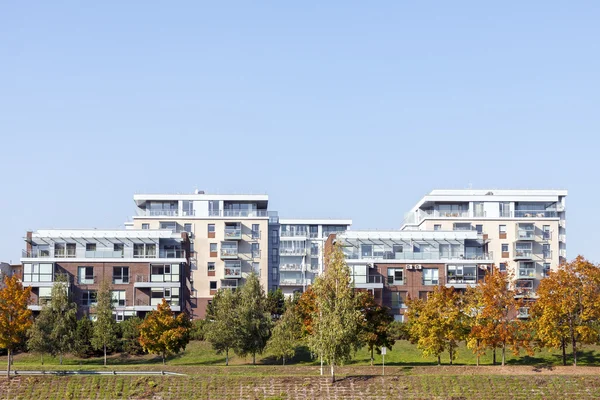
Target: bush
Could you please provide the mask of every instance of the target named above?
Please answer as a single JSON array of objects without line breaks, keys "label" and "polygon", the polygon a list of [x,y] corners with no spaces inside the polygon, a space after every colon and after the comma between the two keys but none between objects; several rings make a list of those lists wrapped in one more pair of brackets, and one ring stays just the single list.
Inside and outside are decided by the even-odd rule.
[{"label": "bush", "polygon": [[139,327],[142,321],[139,317],[134,317],[125,320],[119,324],[122,337],[122,350],[127,353],[131,355],[136,355],[143,354],[144,352],[139,342],[140,333],[139,331]]},{"label": "bush", "polygon": [[93,348],[91,344],[91,340],[93,333],[93,325],[92,321],[87,318],[83,318],[77,321],[77,325],[75,333],[73,351],[76,356],[82,358],[87,358],[92,356],[96,353]]},{"label": "bush", "polygon": [[404,323],[399,321],[394,321],[389,325],[390,337],[395,340],[409,340],[409,330],[408,323]]},{"label": "bush", "polygon": [[192,327],[190,333],[190,340],[203,341],[205,340],[205,333],[207,321],[202,319],[198,319],[200,320],[194,320],[192,323]]}]

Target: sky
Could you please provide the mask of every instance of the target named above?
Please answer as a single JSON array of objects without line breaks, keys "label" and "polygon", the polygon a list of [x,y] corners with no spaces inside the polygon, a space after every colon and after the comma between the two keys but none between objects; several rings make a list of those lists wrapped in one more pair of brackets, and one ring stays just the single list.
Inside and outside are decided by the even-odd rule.
[{"label": "sky", "polygon": [[18,262],[26,230],[50,228],[118,228],[134,211],[134,193],[191,193],[195,188],[214,193],[269,193],[270,207],[284,217],[352,217],[355,229],[398,229],[406,212],[431,189],[464,188],[567,189],[567,250],[569,259],[581,254],[600,263],[596,229],[600,224],[598,169],[600,114],[600,1],[454,2],[363,1],[147,2],[99,1],[0,2],[0,261]]}]

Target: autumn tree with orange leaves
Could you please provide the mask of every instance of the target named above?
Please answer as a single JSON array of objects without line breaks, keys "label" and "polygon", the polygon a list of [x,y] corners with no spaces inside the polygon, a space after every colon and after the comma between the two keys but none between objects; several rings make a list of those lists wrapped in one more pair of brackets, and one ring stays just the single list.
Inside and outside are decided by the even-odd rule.
[{"label": "autumn tree with orange leaves", "polygon": [[169,305],[164,298],[155,311],[148,314],[142,323],[139,328],[140,334],[140,344],[145,351],[156,354],[161,355],[164,366],[166,357],[171,354],[178,353],[185,348],[189,340],[189,334],[191,326],[188,316],[184,313],[174,316]]},{"label": "autumn tree with orange leaves", "polygon": [[537,291],[539,297],[532,309],[532,323],[535,328],[538,339],[543,346],[554,348],[563,347],[563,364],[566,364],[566,356],[564,348],[568,342],[572,345],[573,365],[577,366],[577,357],[578,345],[598,342],[599,333],[597,324],[600,319],[600,268],[579,256],[574,260],[560,266],[558,270],[550,272],[548,277],[541,281]]},{"label": "autumn tree with orange leaves", "polygon": [[31,290],[30,286],[24,289],[17,276],[4,277],[4,286],[0,291],[0,348],[6,348],[8,352],[7,376],[10,380],[10,370],[11,356],[14,349],[23,339],[25,333],[32,324],[32,313],[28,306]]},{"label": "autumn tree with orange leaves", "polygon": [[483,281],[467,292],[466,300],[471,318],[470,332],[467,338],[467,345],[477,356],[477,362],[479,366],[479,357],[489,348],[494,352],[494,365],[496,349],[501,349],[502,355],[502,365],[505,365],[507,348],[511,349],[514,354],[518,355],[520,351],[524,350],[531,354],[532,350],[530,345],[532,338],[526,323],[516,318],[518,310],[522,305],[521,300],[515,298],[515,293],[510,287],[512,276],[494,267],[491,273],[486,275]]}]

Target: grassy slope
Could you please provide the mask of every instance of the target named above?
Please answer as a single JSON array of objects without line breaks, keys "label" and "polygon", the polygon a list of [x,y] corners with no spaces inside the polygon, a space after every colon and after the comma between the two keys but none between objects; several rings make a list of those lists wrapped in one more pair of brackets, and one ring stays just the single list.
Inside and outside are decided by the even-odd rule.
[{"label": "grassy slope", "polygon": [[[207,342],[191,342],[184,353],[170,357],[167,364],[171,366],[207,366],[224,365],[225,361],[224,355],[216,355]],[[423,357],[420,351],[413,345],[405,341],[399,341],[386,356],[386,365],[434,365],[438,363],[435,357]],[[531,357],[522,354],[519,358],[507,352],[507,365],[537,365],[542,364],[561,365],[561,352],[557,350],[552,351],[544,350]],[[152,355],[147,355],[132,357],[121,355],[110,355],[109,360],[110,366],[135,367],[141,367],[145,365],[160,365],[160,359]],[[600,365],[600,346],[587,346],[579,354],[579,365]],[[41,366],[39,355],[26,353],[16,355],[14,359],[15,368],[31,368]],[[102,364],[102,357],[79,359],[67,355],[64,360],[65,366],[81,366],[82,368],[95,367]],[[454,363],[460,365],[473,365],[477,362],[473,353],[462,345],[458,352],[458,356]],[[315,365],[319,363],[311,359],[310,355],[306,350],[300,350],[292,363],[296,365]],[[349,365],[369,365],[369,355],[367,350],[363,348],[357,352]],[[280,363],[270,355],[266,353],[256,359],[258,363],[270,365]],[[251,358],[243,359],[231,354],[230,359],[230,365],[251,364]],[[58,359],[47,356],[43,358],[45,366],[58,366]],[[480,360],[483,365],[492,363],[492,355],[490,351]],[[448,354],[443,354],[442,359],[442,364],[448,364]],[[381,356],[375,354],[375,364],[381,364]],[[4,355],[0,360],[0,365],[7,363]],[[496,358],[500,363],[500,352]],[[569,357],[568,363],[572,362]]]}]

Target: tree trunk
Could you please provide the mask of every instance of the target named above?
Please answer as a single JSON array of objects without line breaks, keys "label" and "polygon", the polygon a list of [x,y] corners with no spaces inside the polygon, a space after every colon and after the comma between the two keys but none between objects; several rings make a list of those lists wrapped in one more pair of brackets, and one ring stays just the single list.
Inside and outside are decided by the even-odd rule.
[{"label": "tree trunk", "polygon": [[477,354],[476,361],[476,366],[479,367],[480,363],[480,356],[481,355]]},{"label": "tree trunk", "polygon": [[334,383],[335,383],[335,378],[334,367],[334,363],[332,360],[331,367],[331,382]]},{"label": "tree trunk", "polygon": [[476,343],[477,345],[477,357],[476,366],[479,366],[480,364],[480,356],[479,351],[480,341],[478,338]]},{"label": "tree trunk", "polygon": [[573,352],[573,365],[576,366],[577,366],[577,349],[575,335],[573,329],[571,335],[571,336]]},{"label": "tree trunk", "polygon": [[450,364],[451,366],[453,362],[453,361],[452,358],[453,360],[452,353],[453,353],[452,348],[449,348]]},{"label": "tree trunk", "polygon": [[374,360],[374,346],[371,346],[371,366],[373,366]]},{"label": "tree trunk", "polygon": [[285,366],[285,356],[282,357],[283,362],[283,366]]},{"label": "tree trunk", "polygon": [[502,353],[502,364],[500,365],[505,366],[505,355],[506,343],[503,342]]},{"label": "tree trunk", "polygon": [[256,353],[253,352],[253,365],[256,365],[256,356],[255,358]]},{"label": "tree trunk", "polygon": [[108,365],[107,364],[107,349],[105,344],[104,346],[104,366]]},{"label": "tree trunk", "polygon": [[44,364],[43,353],[40,354],[41,358],[41,364],[43,367]]},{"label": "tree trunk", "polygon": [[438,358],[438,366],[441,366],[441,358],[439,354],[437,358]]},{"label": "tree trunk", "polygon": [[9,348],[8,351],[8,355],[7,360],[8,358],[7,365],[7,379],[10,380],[10,370],[11,362],[10,358],[11,354],[11,350]]},{"label": "tree trunk", "polygon": [[321,353],[320,358],[320,374],[321,376],[324,375],[323,362],[323,356]]},{"label": "tree trunk", "polygon": [[59,362],[61,366],[63,363],[63,355],[61,352],[59,356]]},{"label": "tree trunk", "polygon": [[163,365],[166,365],[165,358],[165,351],[162,352],[162,357]]},{"label": "tree trunk", "polygon": [[229,359],[228,354],[229,350],[227,347],[226,352],[226,366],[228,366]]},{"label": "tree trunk", "polygon": [[566,366],[566,339],[563,337],[561,341],[562,353],[563,366]]},{"label": "tree trunk", "polygon": [[496,365],[496,349],[494,346],[493,351],[493,365]]}]

